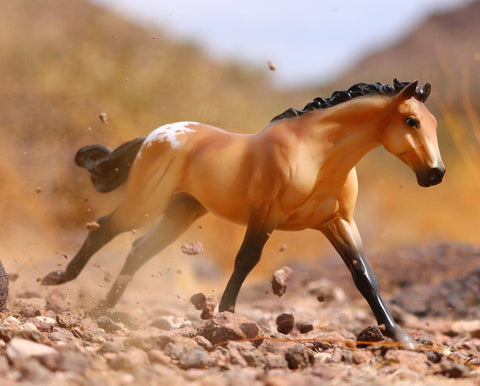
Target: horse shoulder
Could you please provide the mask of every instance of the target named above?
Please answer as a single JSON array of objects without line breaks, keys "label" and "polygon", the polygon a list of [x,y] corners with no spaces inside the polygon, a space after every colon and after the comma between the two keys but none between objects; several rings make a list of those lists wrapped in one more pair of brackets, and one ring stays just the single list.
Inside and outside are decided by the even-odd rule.
[{"label": "horse shoulder", "polygon": [[292,151],[295,147],[292,139],[285,135],[279,132],[261,132],[251,137],[248,153],[248,157],[256,167],[252,168],[251,179],[249,186],[249,195],[253,201],[261,199],[272,201],[277,199],[278,195],[288,180],[292,172],[290,161],[292,158]]},{"label": "horse shoulder", "polygon": [[255,159],[255,166],[248,192],[251,201],[265,200],[276,203],[276,208],[282,208],[282,211],[287,212],[296,208],[302,204],[311,193],[314,187],[318,170],[311,161],[311,157],[304,153],[308,151],[294,133],[286,128],[277,129],[257,137],[250,151]]},{"label": "horse shoulder", "polygon": [[318,201],[327,200],[336,201],[337,212],[353,214],[353,210],[356,202],[358,191],[358,183],[357,178],[356,169],[354,166],[344,178],[340,179],[333,179],[321,175],[315,187],[315,192],[312,196],[313,199],[317,199]]}]

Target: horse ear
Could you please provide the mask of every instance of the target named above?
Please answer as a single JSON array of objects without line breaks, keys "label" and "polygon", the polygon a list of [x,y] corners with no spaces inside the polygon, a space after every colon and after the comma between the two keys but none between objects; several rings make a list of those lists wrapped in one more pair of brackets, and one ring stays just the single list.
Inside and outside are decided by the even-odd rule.
[{"label": "horse ear", "polygon": [[416,81],[412,82],[403,88],[396,97],[397,104],[398,103],[400,103],[416,95],[416,91],[418,83],[417,79]]},{"label": "horse ear", "polygon": [[431,87],[430,83],[426,83],[421,90],[421,101],[424,102],[425,102],[428,97],[429,96],[431,91]]}]

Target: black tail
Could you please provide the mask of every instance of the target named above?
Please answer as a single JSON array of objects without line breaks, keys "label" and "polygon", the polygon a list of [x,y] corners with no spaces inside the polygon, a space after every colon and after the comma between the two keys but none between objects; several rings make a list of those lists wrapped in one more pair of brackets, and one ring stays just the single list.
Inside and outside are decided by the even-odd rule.
[{"label": "black tail", "polygon": [[85,169],[90,173],[92,182],[96,190],[103,193],[112,191],[126,181],[131,167],[136,156],[146,138],[147,137],[139,137],[121,145],[113,151],[101,145],[91,145],[83,147],[78,151],[75,157],[75,164]]}]

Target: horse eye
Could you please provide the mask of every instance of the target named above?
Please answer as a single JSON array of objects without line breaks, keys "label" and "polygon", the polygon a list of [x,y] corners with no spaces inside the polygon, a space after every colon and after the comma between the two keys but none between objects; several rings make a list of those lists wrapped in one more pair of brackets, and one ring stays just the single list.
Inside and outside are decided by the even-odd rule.
[{"label": "horse eye", "polygon": [[406,124],[411,127],[417,128],[419,126],[419,122],[416,118],[410,117],[406,119]]}]

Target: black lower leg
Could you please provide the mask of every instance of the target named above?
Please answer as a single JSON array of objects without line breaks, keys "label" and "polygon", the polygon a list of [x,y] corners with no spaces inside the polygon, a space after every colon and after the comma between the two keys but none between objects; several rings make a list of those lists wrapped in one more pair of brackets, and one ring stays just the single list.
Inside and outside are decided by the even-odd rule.
[{"label": "black lower leg", "polygon": [[104,306],[111,308],[113,308],[122,296],[137,270],[147,262],[156,252],[156,250],[149,253],[140,254],[142,253],[136,252],[134,248],[127,257],[125,264],[116,279],[112,287],[108,293],[106,297],[104,302]]},{"label": "black lower leg", "polygon": [[234,272],[230,278],[222,297],[219,307],[219,312],[226,311],[234,312],[237,296],[244,281],[248,275],[258,262],[259,262],[261,254],[261,249],[259,250],[254,248],[242,247],[237,255],[234,268]]},{"label": "black lower leg", "polygon": [[55,285],[64,283],[72,280],[76,278],[88,262],[92,255],[111,240],[119,233],[113,230],[108,220],[110,216],[104,216],[97,221],[101,227],[90,232],[84,242],[80,249],[74,257],[69,263],[64,271],[54,271],[48,274],[42,281],[42,285]]},{"label": "black lower leg", "polygon": [[344,259],[352,275],[354,281],[358,289],[370,306],[376,318],[378,324],[385,326],[385,334],[395,340],[403,342],[412,340],[412,338],[401,329],[397,325],[386,307],[384,302],[381,297],[378,280],[371,267],[363,256],[355,256]]},{"label": "black lower leg", "polygon": [[100,228],[92,231],[90,233],[79,251],[67,266],[65,272],[65,279],[68,281],[76,278],[91,258],[99,249],[112,240],[115,234],[108,229],[102,229],[102,225]]},{"label": "black lower leg", "polygon": [[234,270],[231,276],[221,299],[219,306],[219,312],[226,311],[234,312],[237,296],[244,281],[248,275],[255,266],[259,262],[263,248],[269,236],[268,232],[251,233],[247,228],[247,234],[238,253],[235,261]]},{"label": "black lower leg", "polygon": [[396,324],[393,318],[387,309],[381,297],[378,280],[364,255],[362,242],[355,223],[352,219],[345,219],[338,216],[330,222],[319,228],[327,237],[340,255],[351,272],[354,281],[357,287],[370,306],[374,314],[379,325],[384,325],[386,335],[399,342],[405,342],[405,348],[413,348],[413,339],[400,328]]}]

